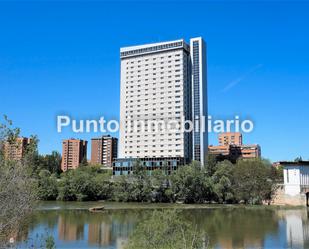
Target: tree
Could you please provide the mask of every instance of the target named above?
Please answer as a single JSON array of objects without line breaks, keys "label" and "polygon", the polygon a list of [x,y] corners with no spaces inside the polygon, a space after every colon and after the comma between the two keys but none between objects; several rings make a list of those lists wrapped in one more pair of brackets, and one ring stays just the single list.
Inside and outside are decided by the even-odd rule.
[{"label": "tree", "polygon": [[88,162],[86,157],[84,157],[81,162],[80,165],[80,166],[84,167],[82,166],[88,166]]},{"label": "tree", "polygon": [[234,189],[235,195],[238,201],[243,201],[250,204],[260,204],[265,200],[269,201],[273,196],[275,192],[276,188],[276,180],[272,178],[271,170],[271,166],[269,162],[264,160],[258,159],[253,159],[251,160],[238,160],[233,171],[233,183],[232,188]]},{"label": "tree", "polygon": [[170,189],[170,185],[168,175],[167,177],[167,172],[164,167],[162,170],[160,169],[155,170],[152,172],[150,180],[152,188],[153,197],[152,201],[157,202],[170,202],[171,200],[170,192],[168,190]]},{"label": "tree", "polygon": [[185,249],[194,249],[207,248],[206,236],[198,231],[197,227],[193,226],[193,224],[186,221],[181,214],[181,213],[175,210],[164,210],[160,211],[153,211],[149,218],[141,222],[134,231],[132,235],[130,236],[128,245],[124,248],[129,249]]},{"label": "tree", "polygon": [[39,174],[39,181],[38,194],[38,198],[42,200],[56,200],[58,195],[58,192],[57,179],[54,174],[52,176],[48,170],[41,170]]},{"label": "tree", "polygon": [[132,184],[130,184],[127,178],[127,177],[122,175],[122,176],[117,177],[115,181],[113,183],[113,189],[112,194],[113,192],[113,197],[112,197],[114,201],[118,201],[122,202],[131,201],[132,199],[131,194],[132,188]]},{"label": "tree", "polygon": [[215,155],[209,154],[208,155],[207,162],[205,166],[205,170],[208,176],[212,176],[215,173],[217,164],[217,159]]},{"label": "tree", "polygon": [[59,200],[70,201],[78,200],[79,201],[84,201],[97,200],[100,198],[101,190],[98,181],[92,181],[97,175],[99,173],[99,169],[96,167],[82,167],[75,170],[71,170],[63,173],[59,181],[58,187],[59,191],[58,198]]},{"label": "tree", "polygon": [[16,235],[22,227],[22,223],[24,223],[26,218],[32,211],[37,197],[37,186],[31,174],[34,155],[36,152],[37,140],[33,139],[30,143],[30,145],[26,152],[25,157],[20,161],[12,161],[5,158],[3,149],[4,143],[15,143],[16,139],[20,135],[20,130],[17,128],[12,128],[12,122],[5,115],[3,124],[0,124],[0,246],[7,244],[8,238]]},{"label": "tree", "polygon": [[226,161],[220,162],[218,163],[216,167],[216,171],[213,175],[212,178],[214,186],[214,192],[216,196],[216,201],[220,202],[218,203],[232,202],[234,198],[234,194],[232,188],[232,174],[234,166],[233,165],[230,161],[224,160]]},{"label": "tree", "polygon": [[62,158],[60,153],[56,151],[52,151],[52,153],[51,154],[43,155],[37,155],[37,157],[35,159],[35,171],[40,172],[40,170],[48,170],[51,174],[55,174],[54,173],[58,175],[61,173],[61,162]]},{"label": "tree", "polygon": [[178,170],[173,173],[171,177],[171,185],[174,196],[175,199],[183,201],[185,203],[200,203],[211,200],[213,194],[212,189],[212,183],[210,178],[208,177],[206,172],[201,169],[200,164],[193,162],[192,164],[183,166],[178,168]]}]

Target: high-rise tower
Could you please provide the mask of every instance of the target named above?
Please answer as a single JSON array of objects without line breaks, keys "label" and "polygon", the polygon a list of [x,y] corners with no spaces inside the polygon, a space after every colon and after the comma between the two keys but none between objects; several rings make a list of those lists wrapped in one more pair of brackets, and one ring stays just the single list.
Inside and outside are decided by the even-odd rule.
[{"label": "high-rise tower", "polygon": [[191,106],[191,77],[189,73],[190,63],[189,46],[182,40],[173,41],[123,48],[121,50],[121,80],[120,119],[121,123],[120,134],[120,147],[119,156],[122,158],[182,157],[189,160],[191,156],[191,137],[183,132],[177,131],[155,132],[151,131],[147,132],[140,130],[132,131],[133,127],[130,127],[130,122],[142,121],[146,122],[150,120],[167,122],[169,120],[181,120],[182,116],[190,120]]},{"label": "high-rise tower", "polygon": [[[195,38],[190,40],[190,46],[183,39],[179,40],[164,42],[121,48],[120,52],[121,62],[121,78],[119,156],[123,159],[136,158],[145,159],[155,158],[156,161],[167,158],[183,158],[186,163],[193,159],[205,163],[208,145],[207,121],[205,123],[206,129],[189,133],[179,130],[152,131],[148,128],[145,132],[144,127],[138,126],[132,127],[132,122],[149,121],[166,122],[170,120],[186,120],[207,119],[207,95],[206,62],[206,48],[202,38]],[[128,165],[123,160],[117,166]]]}]

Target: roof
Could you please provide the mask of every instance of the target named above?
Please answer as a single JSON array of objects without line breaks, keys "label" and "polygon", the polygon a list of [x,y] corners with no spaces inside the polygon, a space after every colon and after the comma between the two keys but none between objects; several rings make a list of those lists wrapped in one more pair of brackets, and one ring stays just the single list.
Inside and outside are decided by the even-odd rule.
[{"label": "roof", "polygon": [[173,49],[182,48],[188,51],[189,51],[189,47],[190,46],[185,43],[184,39],[181,39],[177,40],[163,42],[146,44],[142,45],[125,47],[120,48],[120,52],[121,58],[123,58],[140,55],[147,54],[170,50]]}]

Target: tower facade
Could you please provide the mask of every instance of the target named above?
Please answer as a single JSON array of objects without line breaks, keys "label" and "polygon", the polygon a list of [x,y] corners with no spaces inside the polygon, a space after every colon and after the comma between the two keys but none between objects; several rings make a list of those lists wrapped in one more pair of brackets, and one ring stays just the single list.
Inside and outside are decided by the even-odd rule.
[{"label": "tower facade", "polygon": [[[183,39],[179,40],[120,48],[121,66],[120,120],[119,149],[119,157],[123,159],[128,158],[138,158],[142,159],[149,158],[183,158],[185,163],[193,159],[200,161],[203,165],[207,151],[207,129],[197,133],[174,129],[162,130],[158,126],[171,120],[188,120],[192,121],[195,117],[207,116],[207,92],[206,69],[206,49],[202,38],[193,38],[188,45]],[[149,121],[157,121],[157,127],[150,127]]]},{"label": "tower facade", "polygon": [[194,124],[193,139],[193,160],[200,161],[203,166],[206,163],[208,150],[208,121],[207,88],[207,73],[206,50],[206,45],[202,38],[198,37],[190,40],[191,68],[192,66],[192,111]]}]

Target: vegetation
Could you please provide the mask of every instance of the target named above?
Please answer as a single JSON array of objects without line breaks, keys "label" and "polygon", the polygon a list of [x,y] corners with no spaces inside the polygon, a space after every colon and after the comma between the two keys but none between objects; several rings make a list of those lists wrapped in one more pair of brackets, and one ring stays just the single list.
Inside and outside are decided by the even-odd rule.
[{"label": "vegetation", "polygon": [[156,210],[146,219],[139,223],[131,236],[130,236],[128,244],[125,248],[128,249],[142,249],[146,248],[151,249],[172,249],[170,248],[179,249],[185,248],[189,249],[208,248],[208,241],[205,235],[198,230],[196,226],[184,219],[184,218],[180,213],[175,210],[166,210],[158,211]]},{"label": "vegetation", "polygon": [[197,161],[181,167],[170,175],[167,175],[164,169],[154,171],[149,174],[138,161],[133,168],[134,174],[123,176],[119,176],[111,178],[111,172],[101,169],[97,166],[87,166],[63,173],[59,176],[42,169],[38,175],[39,189],[39,197],[43,200],[85,201],[94,200],[107,200],[123,202],[172,202],[195,203],[233,203],[260,204],[264,201],[271,201],[276,189],[276,184],[281,178],[280,170],[273,168],[269,162],[265,160],[256,159],[252,160],[239,160],[235,165],[227,161],[217,162],[212,161],[203,169]]},{"label": "vegetation", "polygon": [[4,153],[2,149],[4,146],[5,142],[18,146],[15,139],[19,136],[20,130],[12,127],[12,122],[5,117],[4,123],[0,125],[0,202],[0,247],[6,247],[9,237],[15,237],[21,230],[25,220],[32,210],[37,198],[37,184],[32,175],[33,172],[32,167],[37,151],[36,149],[37,141],[36,137],[32,137],[31,143],[28,147],[23,160],[19,161],[14,161],[6,160]]},{"label": "vegetation", "polygon": [[36,172],[40,172],[42,170],[46,170],[50,172],[51,174],[55,174],[59,175],[61,172],[61,155],[59,152],[55,151],[54,151],[49,155],[40,155],[38,154],[36,155],[34,165],[33,165]]}]

